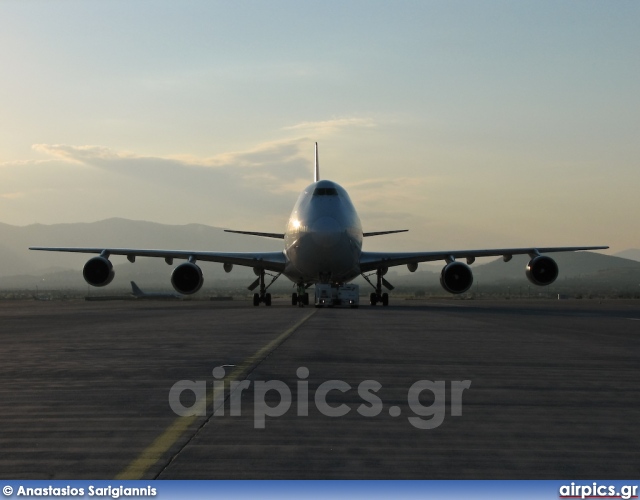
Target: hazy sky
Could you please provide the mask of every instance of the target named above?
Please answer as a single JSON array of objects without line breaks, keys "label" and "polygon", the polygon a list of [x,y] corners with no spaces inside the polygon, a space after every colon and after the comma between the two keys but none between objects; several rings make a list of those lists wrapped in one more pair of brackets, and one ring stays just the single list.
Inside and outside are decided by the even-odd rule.
[{"label": "hazy sky", "polygon": [[300,190],[312,181],[313,141],[320,142],[321,175],[347,187],[367,231],[407,228],[412,232],[368,241],[365,249],[438,249],[533,245],[610,245],[612,252],[640,246],[640,2],[634,1],[275,1],[58,1],[0,0],[0,222],[18,225],[101,220],[113,216],[175,224],[198,223],[249,230],[281,231]]}]

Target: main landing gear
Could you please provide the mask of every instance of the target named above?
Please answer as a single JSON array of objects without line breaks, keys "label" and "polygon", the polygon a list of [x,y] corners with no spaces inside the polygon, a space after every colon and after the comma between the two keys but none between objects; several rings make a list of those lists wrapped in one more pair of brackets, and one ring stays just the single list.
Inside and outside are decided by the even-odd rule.
[{"label": "main landing gear", "polygon": [[254,293],[253,298],[253,304],[254,306],[258,306],[261,302],[265,304],[267,306],[271,306],[271,302],[272,298],[270,293],[267,293],[263,295],[257,294],[259,293]]},{"label": "main landing gear", "polygon": [[388,293],[382,293],[382,285],[389,290],[393,290],[394,288],[388,281],[383,278],[388,269],[386,268],[380,268],[376,270],[376,285],[373,284],[367,275],[362,274],[363,278],[376,290],[370,294],[370,303],[373,307],[380,302],[383,306],[389,306],[389,297]]},{"label": "main landing gear", "polygon": [[378,303],[380,303],[384,306],[388,306],[389,302],[389,298],[388,293],[382,293],[381,295],[377,293],[371,293],[370,296],[370,303],[373,307],[374,306]]},{"label": "main landing gear", "polygon": [[259,293],[253,293],[253,305],[258,307],[260,303],[264,303],[267,306],[271,306],[272,300],[271,294],[265,291],[280,277],[281,273],[275,275],[269,274],[272,278],[271,282],[267,285],[265,285],[265,275],[267,274],[264,269],[258,268],[254,268],[254,272],[258,277],[247,289],[252,290],[259,286]]}]

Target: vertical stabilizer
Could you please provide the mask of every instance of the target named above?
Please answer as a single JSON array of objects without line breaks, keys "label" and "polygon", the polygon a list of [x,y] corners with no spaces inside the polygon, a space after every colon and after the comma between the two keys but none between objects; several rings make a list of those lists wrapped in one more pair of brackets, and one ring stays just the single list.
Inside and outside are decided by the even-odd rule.
[{"label": "vertical stabilizer", "polygon": [[318,182],[320,180],[319,171],[318,149],[318,144],[316,141],[315,146],[315,157],[314,182]]},{"label": "vertical stabilizer", "polygon": [[144,295],[144,292],[134,283],[136,282],[131,281],[132,293],[135,296],[140,296]]}]

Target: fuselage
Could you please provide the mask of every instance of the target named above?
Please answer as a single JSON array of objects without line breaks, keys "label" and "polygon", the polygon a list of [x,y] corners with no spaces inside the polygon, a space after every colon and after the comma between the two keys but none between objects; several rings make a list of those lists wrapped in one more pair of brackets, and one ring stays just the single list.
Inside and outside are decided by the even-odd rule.
[{"label": "fuselage", "polygon": [[285,233],[285,252],[288,261],[284,273],[289,279],[297,283],[346,283],[360,274],[360,256],[362,247],[363,233],[360,220],[346,190],[339,185],[329,180],[321,180],[308,186],[299,197],[290,216]]}]

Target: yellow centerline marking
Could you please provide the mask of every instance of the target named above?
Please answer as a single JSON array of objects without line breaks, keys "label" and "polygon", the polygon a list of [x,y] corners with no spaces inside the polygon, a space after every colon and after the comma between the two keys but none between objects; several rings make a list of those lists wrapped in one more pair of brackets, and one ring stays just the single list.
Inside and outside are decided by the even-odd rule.
[{"label": "yellow centerline marking", "polygon": [[[155,465],[197,419],[204,418],[197,415],[202,412],[203,407],[207,408],[225,395],[218,391],[207,391],[206,400],[193,407],[195,415],[186,417],[178,417],[135,459],[114,478],[118,480],[133,480],[142,479],[149,469]],[[260,349],[254,354],[246,359],[225,378],[225,382],[237,380],[253,365],[265,357],[282,343],[315,313],[317,309],[313,309],[310,313],[276,338]]]}]

